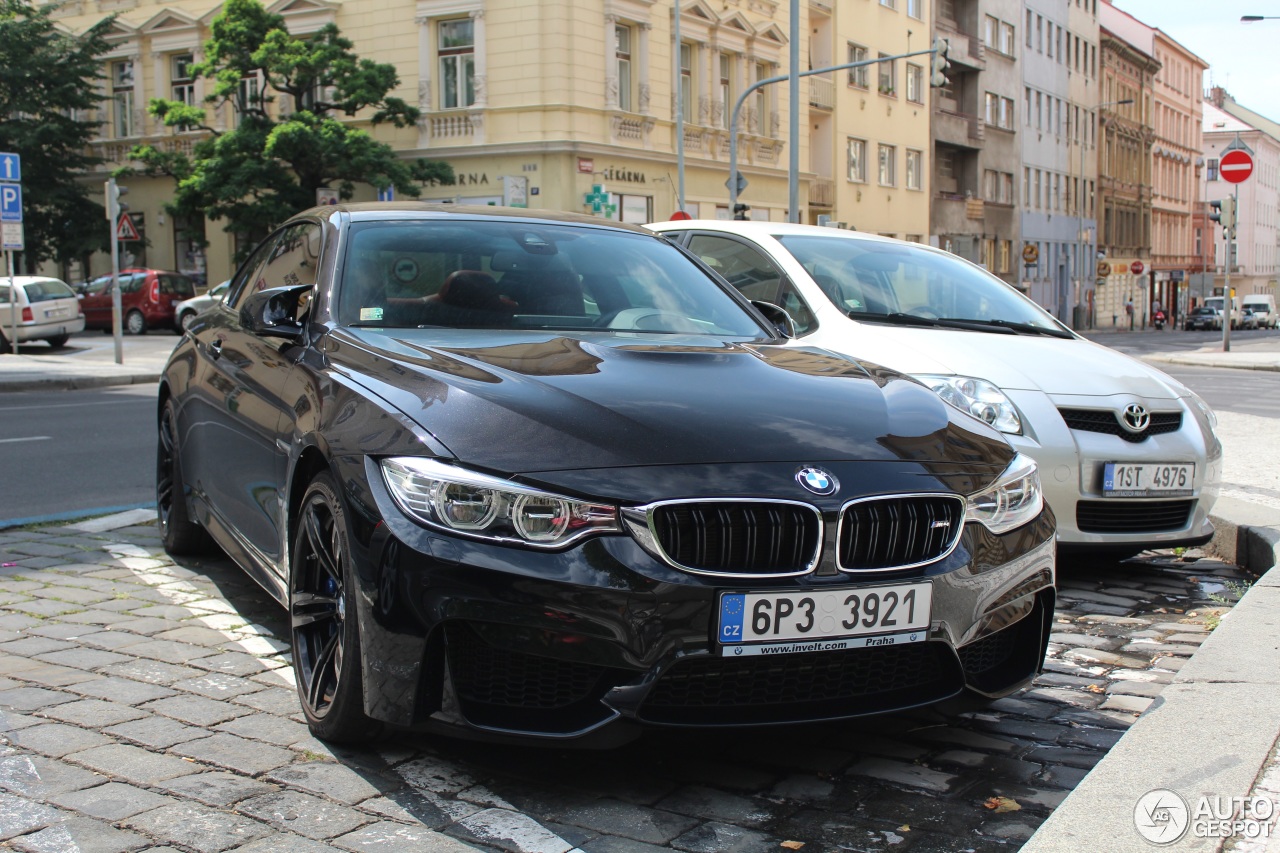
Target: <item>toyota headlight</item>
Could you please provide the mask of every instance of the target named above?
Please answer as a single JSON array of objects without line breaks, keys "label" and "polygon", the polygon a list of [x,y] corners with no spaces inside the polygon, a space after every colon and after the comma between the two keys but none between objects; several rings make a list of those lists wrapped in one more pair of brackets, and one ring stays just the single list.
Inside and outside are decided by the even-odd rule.
[{"label": "toyota headlight", "polygon": [[1042,511],[1044,503],[1036,462],[1029,456],[1019,453],[993,486],[967,498],[966,518],[980,522],[994,534],[1004,534],[1035,519]]},{"label": "toyota headlight", "polygon": [[381,460],[381,468],[388,487],[397,504],[407,515],[425,524],[469,536],[507,544],[519,544],[542,548],[556,548],[593,533],[620,532],[617,507],[557,495],[427,458],[400,457]]},{"label": "toyota headlight", "polygon": [[1003,433],[1022,434],[1021,420],[1015,406],[997,386],[983,379],[950,375],[917,375],[917,379],[936,392],[946,402],[958,409],[982,420]]}]

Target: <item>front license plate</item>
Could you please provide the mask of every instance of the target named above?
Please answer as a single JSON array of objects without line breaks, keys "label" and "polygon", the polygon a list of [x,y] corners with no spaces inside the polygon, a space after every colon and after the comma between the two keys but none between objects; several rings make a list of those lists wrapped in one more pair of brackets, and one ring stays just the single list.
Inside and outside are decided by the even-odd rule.
[{"label": "front license plate", "polygon": [[1106,463],[1104,469],[1103,495],[1107,497],[1140,497],[1156,495],[1165,496],[1189,496],[1193,494],[1194,463]]},{"label": "front license plate", "polygon": [[932,585],[920,583],[796,592],[725,593],[721,594],[718,640],[724,646],[795,641],[819,642],[828,640],[926,631],[930,625]]}]

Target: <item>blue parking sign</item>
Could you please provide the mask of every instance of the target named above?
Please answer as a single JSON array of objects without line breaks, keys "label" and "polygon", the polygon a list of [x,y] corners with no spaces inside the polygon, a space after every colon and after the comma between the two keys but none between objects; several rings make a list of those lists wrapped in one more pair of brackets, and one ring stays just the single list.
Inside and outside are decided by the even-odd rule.
[{"label": "blue parking sign", "polygon": [[20,184],[0,184],[0,222],[19,222],[23,221],[22,208],[22,193]]}]

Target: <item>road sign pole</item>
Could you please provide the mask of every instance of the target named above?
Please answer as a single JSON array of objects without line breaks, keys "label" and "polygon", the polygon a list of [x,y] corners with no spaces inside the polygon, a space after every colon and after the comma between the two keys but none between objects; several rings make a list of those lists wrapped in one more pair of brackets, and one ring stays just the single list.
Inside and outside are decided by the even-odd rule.
[{"label": "road sign pole", "polygon": [[113,216],[110,226],[111,230],[112,296],[112,326],[114,345],[114,358],[116,364],[123,364],[123,351],[121,309],[121,299],[119,279],[119,244],[117,232],[118,224]]},{"label": "road sign pole", "polygon": [[7,265],[10,291],[9,298],[11,309],[10,313],[11,319],[11,352],[16,355],[18,351],[18,341],[17,337],[18,323],[17,298],[15,279],[15,260],[13,251],[6,251]]},{"label": "road sign pole", "polygon": [[1233,220],[1229,228],[1224,229],[1225,241],[1224,264],[1224,312],[1223,335],[1223,352],[1230,352],[1231,320],[1234,308],[1230,278],[1232,262],[1232,243],[1235,235],[1239,214],[1238,193],[1240,184],[1236,181],[1234,185],[1233,200],[1234,208],[1232,214]]}]

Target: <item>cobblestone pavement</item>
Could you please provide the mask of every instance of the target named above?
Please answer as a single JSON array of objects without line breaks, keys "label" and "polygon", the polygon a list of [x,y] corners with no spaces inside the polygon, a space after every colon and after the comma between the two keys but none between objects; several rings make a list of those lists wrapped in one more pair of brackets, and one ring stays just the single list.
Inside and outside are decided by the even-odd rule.
[{"label": "cobblestone pavement", "polygon": [[980,710],[929,710],[837,724],[746,732],[648,735],[632,745],[606,753],[504,747],[400,734],[367,751],[336,751],[308,736],[293,693],[284,611],[225,559],[175,563],[161,551],[156,529],[142,513],[128,526],[111,529],[112,521],[0,533],[0,847],[23,851],[325,851],[463,852],[468,846],[508,853],[756,853],[804,847],[808,853],[851,851],[1004,851],[1016,849],[1137,718],[1208,633],[1242,575],[1210,558],[1187,563],[1170,557],[1062,571],[1057,625],[1046,670],[1033,688]]}]

